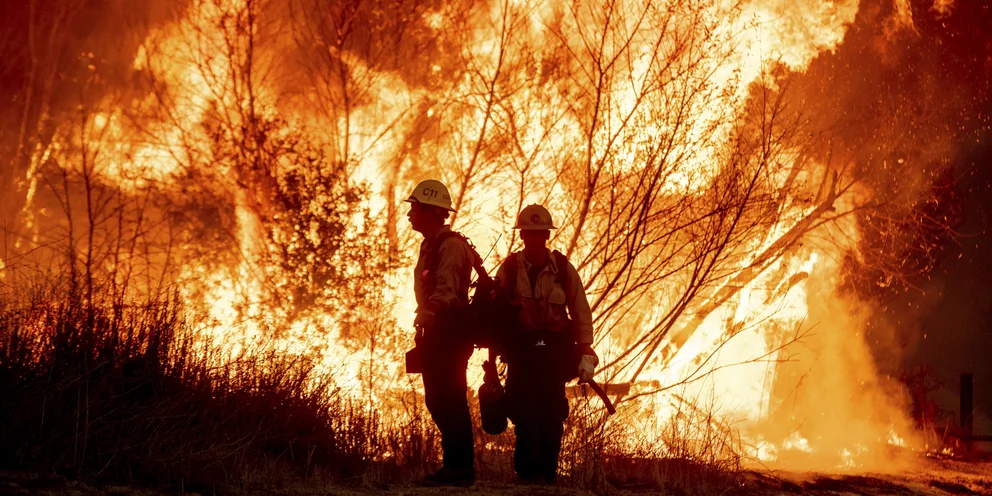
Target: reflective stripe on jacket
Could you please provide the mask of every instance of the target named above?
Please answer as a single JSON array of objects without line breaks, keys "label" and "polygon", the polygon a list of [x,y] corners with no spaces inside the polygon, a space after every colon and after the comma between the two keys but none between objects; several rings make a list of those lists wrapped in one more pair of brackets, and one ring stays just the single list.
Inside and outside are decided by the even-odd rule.
[{"label": "reflective stripe on jacket", "polygon": [[[562,331],[567,323],[567,317],[571,317],[573,329],[576,334],[576,342],[580,344],[592,344],[593,333],[591,310],[580,277],[572,264],[567,262],[567,267],[558,267],[553,253],[548,250],[548,261],[537,277],[536,284],[532,287],[528,272],[532,265],[526,259],[522,251],[516,253],[507,260],[515,260],[517,264],[515,284],[513,290],[514,297],[513,302],[521,307],[520,316],[521,323],[526,329],[535,330]],[[504,290],[510,290],[507,278],[507,264],[504,262],[496,274]],[[565,270],[567,279],[568,295],[562,286],[556,283],[559,270]]]},{"label": "reflective stripe on jacket", "polygon": [[[431,307],[435,310],[442,310],[455,307],[468,305],[468,291],[472,268],[472,253],[467,244],[455,235],[443,240],[437,252],[438,261],[433,265],[437,268],[433,276],[436,282],[433,290],[429,292],[427,271],[430,269],[434,238],[423,240],[420,246],[419,254],[414,274],[415,282],[414,287],[418,310]],[[451,231],[450,226],[444,225],[437,235]]]}]

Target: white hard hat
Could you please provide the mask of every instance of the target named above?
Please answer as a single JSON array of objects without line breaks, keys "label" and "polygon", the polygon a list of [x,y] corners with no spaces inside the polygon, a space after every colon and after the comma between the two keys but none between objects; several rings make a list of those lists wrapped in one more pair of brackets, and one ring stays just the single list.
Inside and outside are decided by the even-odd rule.
[{"label": "white hard hat", "polygon": [[525,207],[519,214],[516,225],[512,228],[523,230],[544,230],[557,229],[554,225],[549,211],[541,205],[533,204]]},{"label": "white hard hat", "polygon": [[412,203],[418,203],[430,205],[454,212],[450,195],[444,184],[436,180],[424,180],[417,185],[411,194],[405,201]]}]

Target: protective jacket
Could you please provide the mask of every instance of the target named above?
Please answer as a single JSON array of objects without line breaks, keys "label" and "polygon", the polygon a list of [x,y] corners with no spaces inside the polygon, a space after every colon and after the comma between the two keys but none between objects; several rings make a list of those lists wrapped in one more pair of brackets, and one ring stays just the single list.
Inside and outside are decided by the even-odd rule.
[{"label": "protective jacket", "polygon": [[[472,252],[466,242],[456,236],[450,236],[443,240],[437,251],[438,260],[432,264],[433,242],[443,233],[452,231],[446,224],[433,238],[422,240],[414,275],[415,282],[414,287],[419,312],[425,310],[440,312],[453,308],[465,307],[468,303],[468,292],[473,262]],[[431,266],[437,267],[431,272]]]},{"label": "protective jacket", "polygon": [[[582,282],[574,266],[566,261],[564,267],[559,267],[557,257],[549,250],[546,264],[532,282],[530,274],[534,268],[527,260],[522,251],[515,253],[504,262],[497,273],[502,289],[513,294],[513,303],[520,307],[519,321],[525,330],[558,332],[566,330],[571,319],[571,329],[575,334],[575,342],[579,344],[591,344],[593,340],[593,331],[591,311]],[[508,279],[511,272],[517,273],[513,282]],[[516,264],[515,270],[511,270],[507,264]],[[560,278],[559,271],[564,271]]]},{"label": "protective jacket", "polygon": [[[423,349],[422,373],[426,406],[441,434],[442,460],[445,468],[472,472],[474,465],[474,447],[472,422],[466,396],[467,388],[466,373],[468,361],[473,351],[471,342],[466,338],[469,332],[458,311],[468,305],[468,291],[473,262],[473,253],[464,239],[454,235],[442,235],[451,231],[445,225],[435,236],[422,242],[414,275],[414,287],[419,313],[427,311],[435,313],[436,321],[424,333],[417,347]],[[435,241],[441,242],[435,249]]]}]

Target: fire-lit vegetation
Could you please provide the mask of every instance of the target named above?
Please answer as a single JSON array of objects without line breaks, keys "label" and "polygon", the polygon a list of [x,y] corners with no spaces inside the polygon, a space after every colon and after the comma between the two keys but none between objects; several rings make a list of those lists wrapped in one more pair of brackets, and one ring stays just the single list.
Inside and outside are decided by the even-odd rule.
[{"label": "fire-lit vegetation", "polygon": [[[227,482],[265,484],[291,473],[372,485],[412,480],[438,464],[437,438],[421,397],[419,377],[403,374],[401,355],[412,343],[410,267],[418,240],[406,225],[401,201],[418,179],[442,178],[455,196],[452,225],[474,239],[491,268],[520,245],[509,229],[512,217],[527,202],[547,204],[561,227],[552,241],[580,271],[592,304],[603,383],[613,384],[620,412],[608,419],[596,401],[576,397],[562,455],[564,483],[596,489],[637,482],[688,487],[702,470],[726,481],[751,461],[803,468],[890,467],[892,451],[918,447],[906,389],[877,365],[865,332],[885,288],[906,288],[931,269],[957,218],[945,150],[959,138],[948,131],[927,142],[890,128],[939,129],[956,104],[922,99],[910,108],[882,99],[864,102],[848,74],[816,58],[838,49],[852,23],[886,23],[884,37],[843,41],[873,47],[915,29],[901,8],[859,10],[856,1],[790,7],[793,2],[493,1],[384,2],[293,0],[80,1],[48,0],[10,6],[0,47],[3,83],[18,90],[0,133],[3,246],[0,256],[0,440],[2,465],[189,487]],[[510,436],[489,437],[478,431],[479,479],[511,481]],[[905,94],[933,90],[923,78]]]}]

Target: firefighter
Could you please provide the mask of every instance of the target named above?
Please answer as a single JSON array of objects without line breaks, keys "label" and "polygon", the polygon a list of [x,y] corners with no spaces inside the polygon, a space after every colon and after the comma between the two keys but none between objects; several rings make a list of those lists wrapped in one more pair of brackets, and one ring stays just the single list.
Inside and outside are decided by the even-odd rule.
[{"label": "firefighter", "polygon": [[504,403],[508,417],[513,422],[516,437],[513,459],[514,469],[522,483],[552,485],[556,482],[558,462],[564,423],[570,410],[565,394],[565,383],[578,375],[580,381],[591,380],[599,360],[591,345],[593,341],[591,310],[581,280],[574,266],[559,252],[551,252],[547,246],[551,230],[556,228],[547,209],[539,205],[529,205],[520,212],[515,226],[524,244],[523,250],[512,254],[502,264],[497,274],[502,290],[509,294],[512,302],[520,308],[515,328],[509,331],[504,357],[508,367]]},{"label": "firefighter", "polygon": [[422,372],[426,405],[441,434],[443,456],[441,469],[425,477],[424,484],[434,486],[471,486],[474,482],[474,448],[472,424],[466,397],[467,387],[466,374],[468,361],[473,351],[473,345],[459,319],[459,313],[468,303],[468,291],[473,263],[473,253],[464,238],[451,232],[446,220],[453,211],[449,191],[440,181],[426,180],[419,183],[406,201],[410,203],[408,218],[413,230],[423,235],[415,271],[415,292],[417,303],[415,326],[418,330],[417,346],[423,350]]}]

